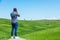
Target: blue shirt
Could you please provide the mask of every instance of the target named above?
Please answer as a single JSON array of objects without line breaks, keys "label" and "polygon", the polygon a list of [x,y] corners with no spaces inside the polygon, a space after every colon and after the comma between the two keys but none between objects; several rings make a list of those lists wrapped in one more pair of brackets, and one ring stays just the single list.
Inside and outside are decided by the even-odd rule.
[{"label": "blue shirt", "polygon": [[16,23],[17,21],[17,17],[20,17],[20,15],[15,12],[13,12],[10,14],[12,23]]}]

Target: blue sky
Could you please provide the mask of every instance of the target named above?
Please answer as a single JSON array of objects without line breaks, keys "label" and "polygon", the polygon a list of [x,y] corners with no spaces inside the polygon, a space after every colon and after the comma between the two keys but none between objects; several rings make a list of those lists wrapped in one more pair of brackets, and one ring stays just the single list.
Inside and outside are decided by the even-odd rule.
[{"label": "blue sky", "polygon": [[47,19],[60,19],[60,0],[0,0],[0,18],[5,18],[10,19],[10,14],[12,11],[12,9],[16,7],[17,8],[19,13],[19,14],[22,16],[17,19],[24,19],[28,20],[33,19],[34,20]]}]

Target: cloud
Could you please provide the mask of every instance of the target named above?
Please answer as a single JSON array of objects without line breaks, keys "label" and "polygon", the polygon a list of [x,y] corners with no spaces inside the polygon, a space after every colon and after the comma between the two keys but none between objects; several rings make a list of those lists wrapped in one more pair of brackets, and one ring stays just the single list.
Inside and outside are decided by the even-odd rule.
[{"label": "cloud", "polygon": [[44,18],[39,18],[42,19],[53,20],[57,20],[59,18],[55,17],[42,17]]}]

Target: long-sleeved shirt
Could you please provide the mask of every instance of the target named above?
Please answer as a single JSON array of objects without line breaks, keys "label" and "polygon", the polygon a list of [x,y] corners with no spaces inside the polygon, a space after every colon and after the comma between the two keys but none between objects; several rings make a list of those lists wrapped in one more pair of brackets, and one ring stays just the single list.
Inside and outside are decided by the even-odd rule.
[{"label": "long-sleeved shirt", "polygon": [[20,15],[15,12],[13,12],[10,14],[12,23],[16,23],[17,21],[17,17],[20,17]]}]

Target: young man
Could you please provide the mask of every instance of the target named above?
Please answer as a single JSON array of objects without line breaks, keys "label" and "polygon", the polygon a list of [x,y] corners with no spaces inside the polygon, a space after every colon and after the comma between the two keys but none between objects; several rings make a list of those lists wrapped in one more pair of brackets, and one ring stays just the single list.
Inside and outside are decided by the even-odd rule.
[{"label": "young man", "polygon": [[20,16],[18,13],[16,8],[13,8],[13,12],[10,14],[11,18],[12,29],[11,34],[12,37],[10,38],[18,38],[17,35],[18,23],[17,17],[21,17]]}]

